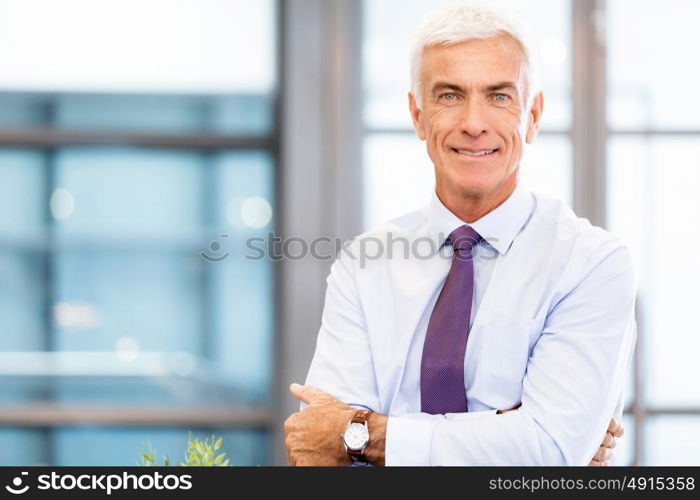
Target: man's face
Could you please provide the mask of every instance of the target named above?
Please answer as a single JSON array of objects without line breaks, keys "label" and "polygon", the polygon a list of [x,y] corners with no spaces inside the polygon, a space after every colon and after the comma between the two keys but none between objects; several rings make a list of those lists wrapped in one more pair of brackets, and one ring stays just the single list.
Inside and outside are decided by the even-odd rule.
[{"label": "man's face", "polygon": [[432,46],[425,49],[422,60],[421,75],[422,109],[418,109],[413,95],[409,94],[409,103],[415,128],[420,140],[427,140],[427,149],[436,169],[436,191],[444,201],[453,197],[485,200],[508,197],[517,182],[517,173],[525,142],[531,143],[536,134],[543,103],[541,93],[536,96],[530,109],[526,109],[527,73],[524,55],[518,44],[507,35],[480,40],[472,40],[448,46]]}]

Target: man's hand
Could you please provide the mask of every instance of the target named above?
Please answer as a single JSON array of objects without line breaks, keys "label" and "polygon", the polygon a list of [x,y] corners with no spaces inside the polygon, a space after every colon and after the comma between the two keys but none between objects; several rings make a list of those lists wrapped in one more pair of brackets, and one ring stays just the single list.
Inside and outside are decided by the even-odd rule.
[{"label": "man's hand", "polygon": [[333,466],[346,465],[350,463],[350,459],[343,445],[341,436],[347,424],[352,418],[356,410],[334,398],[330,395],[310,386],[302,386],[298,384],[291,384],[290,391],[295,397],[309,405],[300,412],[293,413],[284,423],[285,443],[290,465],[301,466]]},{"label": "man's hand", "polygon": [[612,459],[613,451],[617,444],[617,438],[624,436],[624,427],[613,417],[610,422],[604,438],[598,450],[589,464],[589,466],[608,466],[608,460]]}]

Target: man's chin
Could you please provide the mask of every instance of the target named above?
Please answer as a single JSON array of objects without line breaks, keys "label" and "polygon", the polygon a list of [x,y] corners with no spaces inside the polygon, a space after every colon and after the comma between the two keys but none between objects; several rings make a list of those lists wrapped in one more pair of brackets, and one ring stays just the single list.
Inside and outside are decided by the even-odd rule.
[{"label": "man's chin", "polygon": [[465,169],[463,165],[449,165],[448,169],[438,172],[438,178],[442,177],[441,182],[439,178],[437,184],[441,188],[440,191],[453,193],[455,195],[470,198],[487,198],[491,196],[499,197],[498,193],[505,191],[512,191],[512,185],[517,178],[513,173],[504,179],[503,174],[503,167],[497,168],[493,166],[481,168],[471,168]]},{"label": "man's chin", "polygon": [[453,187],[449,190],[464,197],[473,198],[482,198],[487,197],[496,191],[499,184],[496,180],[485,178],[482,176],[461,176],[449,184]]}]

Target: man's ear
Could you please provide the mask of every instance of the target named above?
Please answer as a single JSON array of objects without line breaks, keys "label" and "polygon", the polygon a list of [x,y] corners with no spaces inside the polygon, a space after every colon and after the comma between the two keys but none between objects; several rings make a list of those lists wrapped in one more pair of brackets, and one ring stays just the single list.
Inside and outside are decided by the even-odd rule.
[{"label": "man's ear", "polygon": [[408,92],[408,96],[409,108],[414,128],[416,134],[420,140],[425,140],[425,134],[423,130],[423,111],[419,109],[416,102],[415,97],[412,92]]},{"label": "man's ear", "polygon": [[543,112],[544,100],[542,91],[538,93],[534,98],[528,114],[528,125],[526,137],[526,142],[529,144],[533,142],[538,132],[542,113]]}]

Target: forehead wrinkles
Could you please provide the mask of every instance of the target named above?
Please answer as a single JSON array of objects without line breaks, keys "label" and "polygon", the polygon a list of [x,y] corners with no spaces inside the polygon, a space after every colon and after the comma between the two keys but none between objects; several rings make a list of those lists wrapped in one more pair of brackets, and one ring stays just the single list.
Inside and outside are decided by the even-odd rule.
[{"label": "forehead wrinkles", "polygon": [[431,46],[426,48],[423,55],[422,73],[421,78],[424,90],[430,92],[435,82],[444,81],[458,85],[463,88],[470,87],[479,88],[505,81],[511,81],[515,83],[520,91],[524,93],[526,85],[526,62],[525,55],[517,42],[506,36],[481,40],[472,40],[450,45]]}]

